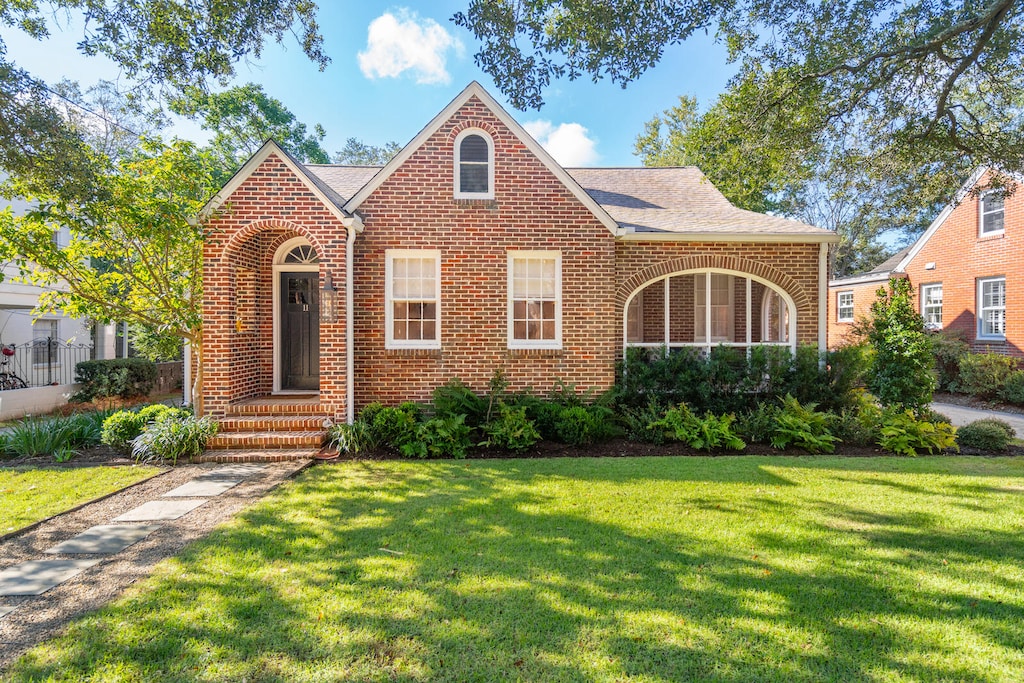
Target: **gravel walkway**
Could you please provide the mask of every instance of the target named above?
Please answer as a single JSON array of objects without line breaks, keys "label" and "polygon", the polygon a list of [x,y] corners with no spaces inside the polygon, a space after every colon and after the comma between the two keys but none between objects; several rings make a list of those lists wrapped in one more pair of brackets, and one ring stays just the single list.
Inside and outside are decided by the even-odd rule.
[{"label": "gravel walkway", "polygon": [[[73,618],[104,605],[120,595],[129,585],[148,575],[156,563],[176,554],[188,544],[207,535],[215,526],[227,520],[308,465],[308,461],[267,463],[262,471],[249,477],[176,520],[157,522],[162,526],[143,540],[118,553],[104,557],[99,563],[38,596],[0,596],[0,608],[14,609],[0,619],[0,670],[30,647],[57,634]],[[219,467],[215,464],[180,466],[78,510],[60,515],[22,534],[0,542],[0,571],[26,561],[49,558],[45,550],[94,526],[107,524],[116,517]]]}]

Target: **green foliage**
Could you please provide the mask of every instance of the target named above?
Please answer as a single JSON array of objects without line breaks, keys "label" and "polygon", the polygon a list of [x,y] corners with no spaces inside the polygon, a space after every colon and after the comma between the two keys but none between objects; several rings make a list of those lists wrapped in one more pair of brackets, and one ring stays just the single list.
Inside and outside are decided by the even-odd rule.
[{"label": "green foliage", "polygon": [[483,426],[483,430],[487,437],[486,445],[505,449],[519,453],[525,452],[541,439],[540,434],[531,420],[526,416],[526,406],[511,406],[502,404],[498,410],[498,414]]},{"label": "green foliage", "polygon": [[188,459],[201,455],[209,439],[217,434],[218,424],[209,417],[197,418],[189,414],[184,416],[169,411],[146,426],[142,432],[132,443],[132,454],[137,462],[150,463],[160,461],[169,461],[175,465],[179,458]]},{"label": "green foliage", "polygon": [[467,424],[471,426],[478,426],[484,422],[488,407],[486,400],[476,394],[457,378],[450,380],[445,384],[434,389],[432,402],[434,417],[450,417],[458,415],[465,415]]},{"label": "green foliage", "polygon": [[675,349],[652,358],[646,349],[628,348],[616,388],[615,400],[621,412],[642,409],[651,402],[666,404],[687,403],[695,412],[730,413],[742,414],[758,403],[773,402],[790,393],[802,401],[814,400],[825,408],[837,410],[853,403],[868,366],[863,347],[845,347],[826,354],[823,364],[815,346],[801,346],[794,355],[788,348],[773,346],[754,346],[748,355],[730,347],[716,347],[706,359],[692,349]]},{"label": "green foliage", "polygon": [[942,391],[953,392],[958,390],[960,375],[960,365],[962,361],[969,353],[969,345],[963,333],[958,330],[944,330],[940,332],[931,334],[931,346],[934,357],[937,377],[937,388]]},{"label": "green foliage", "polygon": [[332,157],[332,163],[337,164],[361,166],[384,166],[403,148],[398,142],[390,141],[381,146],[370,145],[350,136],[346,141],[345,146]]},{"label": "green foliage", "polygon": [[191,413],[187,410],[168,406],[164,404],[152,404],[137,410],[120,410],[109,415],[102,423],[100,442],[115,448],[125,449],[129,447],[132,441],[139,436],[149,423],[162,419],[181,418],[188,417]]},{"label": "green foliage", "polygon": [[923,320],[913,307],[913,289],[908,279],[894,278],[889,281],[888,289],[880,288],[877,293],[878,298],[872,305],[867,337],[874,354],[868,385],[872,392],[884,406],[920,411],[931,402],[935,385],[932,369],[934,362],[929,338],[924,329]]},{"label": "green foliage", "polygon": [[850,445],[867,447],[875,444],[879,427],[882,421],[882,411],[871,396],[862,392],[857,402],[849,407],[837,412],[827,412],[829,432],[842,442]]},{"label": "green foliage", "polygon": [[627,406],[622,408],[621,418],[625,428],[625,434],[629,440],[662,445],[665,441],[665,430],[652,427],[652,425],[663,417],[666,411],[662,406],[655,401],[651,401],[645,406],[637,408]]},{"label": "green foliage", "polygon": [[998,396],[1012,373],[1017,369],[1017,361],[1011,357],[992,353],[980,354],[966,354],[961,360],[959,368],[959,379],[957,383],[957,390],[983,399],[993,399]]},{"label": "green foliage", "polygon": [[181,360],[183,356],[183,344],[182,339],[179,335],[132,324],[129,328],[130,343],[134,351],[138,356],[154,362],[164,362]]},{"label": "green foliage", "polygon": [[339,453],[348,454],[356,454],[370,447],[371,441],[369,434],[369,424],[357,419],[353,424],[341,423],[332,425],[327,431],[326,444],[337,449]]},{"label": "green foliage", "polygon": [[986,452],[1005,452],[1015,435],[1015,431],[1007,422],[996,419],[982,419],[970,423],[956,429],[956,441],[959,447],[975,449]]},{"label": "green foliage", "polygon": [[76,382],[83,384],[79,391],[72,397],[74,401],[85,402],[92,400],[116,397],[131,398],[148,395],[155,385],[158,373],[155,364],[148,360],[137,358],[123,358],[117,359],[83,361],[76,364]]},{"label": "green foliage", "polygon": [[661,430],[668,439],[685,443],[690,447],[709,451],[716,448],[724,448],[741,451],[747,444],[733,431],[732,426],[736,418],[732,414],[717,416],[707,412],[702,418],[695,415],[686,404],[680,404],[669,409],[662,418],[650,425],[652,429]]},{"label": "green foliage", "polygon": [[218,160],[224,182],[271,137],[299,161],[305,163],[326,164],[330,160],[321,145],[326,133],[318,123],[311,133],[281,101],[266,94],[261,85],[249,83],[212,94],[201,87],[188,87],[170,102],[169,107],[174,113],[198,120],[202,128],[213,133],[210,146]]},{"label": "green foliage", "polygon": [[776,419],[781,409],[775,402],[764,401],[755,405],[755,407],[742,414],[736,422],[736,431],[741,437],[752,443],[770,444],[775,427]]},{"label": "green foliage", "polygon": [[413,439],[400,445],[400,451],[403,456],[413,458],[447,458],[464,459],[471,444],[472,429],[466,424],[464,414],[442,418],[432,418],[418,425]]},{"label": "green foliage", "polygon": [[788,395],[783,399],[781,409],[775,419],[775,426],[772,432],[771,443],[773,447],[781,449],[793,446],[803,449],[810,453],[830,453],[834,451],[834,444],[839,440],[829,432],[827,414],[815,412],[816,404],[801,405],[794,396]]},{"label": "green foliage", "polygon": [[32,457],[44,455],[53,455],[61,462],[65,462],[71,458],[78,449],[95,445],[100,443],[101,427],[103,421],[110,413],[100,411],[53,417],[28,417],[7,428],[0,436],[0,443],[3,453],[9,457]]},{"label": "green foliage", "polygon": [[400,451],[404,444],[411,442],[416,438],[417,425],[420,415],[418,407],[410,403],[404,403],[396,407],[388,407],[376,402],[365,407],[360,413],[359,420],[366,424],[366,444],[368,448],[387,448],[396,452]]},{"label": "green foliage", "polygon": [[560,411],[554,425],[554,430],[558,440],[564,443],[578,446],[590,444],[608,438],[612,432],[610,423],[611,413],[607,408],[592,406],[573,405],[561,407]]},{"label": "green foliage", "polygon": [[998,394],[1000,399],[1008,403],[1020,405],[1024,405],[1024,370],[1016,370],[1007,375],[1004,383]]},{"label": "green foliage", "polygon": [[932,453],[956,446],[956,429],[948,423],[936,423],[918,418],[913,411],[890,408],[884,412],[877,442],[883,448],[898,455],[915,456],[921,451]]}]

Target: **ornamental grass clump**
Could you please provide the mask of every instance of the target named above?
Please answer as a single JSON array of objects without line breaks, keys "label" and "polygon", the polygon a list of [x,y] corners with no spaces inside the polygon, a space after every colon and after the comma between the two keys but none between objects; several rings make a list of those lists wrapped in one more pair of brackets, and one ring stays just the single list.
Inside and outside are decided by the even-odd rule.
[{"label": "ornamental grass clump", "polygon": [[132,455],[138,463],[150,463],[160,461],[169,461],[175,465],[180,458],[189,459],[199,456],[204,450],[209,439],[217,434],[218,424],[209,417],[197,418],[190,414],[183,415],[169,412],[147,425],[142,432],[132,443]]}]

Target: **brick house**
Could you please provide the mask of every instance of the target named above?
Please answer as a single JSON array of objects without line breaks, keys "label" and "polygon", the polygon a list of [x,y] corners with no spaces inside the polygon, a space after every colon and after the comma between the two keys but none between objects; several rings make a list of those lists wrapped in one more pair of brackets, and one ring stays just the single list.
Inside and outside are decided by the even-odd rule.
[{"label": "brick house", "polygon": [[867,314],[876,292],[891,277],[908,278],[913,285],[917,310],[923,315],[927,327],[934,330],[956,330],[963,334],[975,352],[991,352],[1009,355],[1024,355],[1024,321],[1012,313],[1024,309],[1024,265],[1019,257],[1024,251],[1024,198],[1020,193],[1005,194],[1002,189],[991,189],[991,172],[985,168],[976,170],[959,190],[953,202],[943,209],[917,241],[868,273],[832,280],[829,285],[829,346],[833,348],[844,343],[855,320]]},{"label": "brick house", "polygon": [[[495,370],[502,367],[513,389],[549,390],[556,379],[598,392],[614,384],[616,362],[628,347],[688,347],[825,344],[827,249],[835,234],[802,223],[736,209],[694,168],[563,168],[555,161],[474,81],[440,113],[384,168],[299,164],[271,141],[258,151],[211,202],[213,236],[204,252],[203,411],[220,419],[269,413],[292,401],[335,419],[351,420],[358,409],[372,401],[428,400],[434,388],[455,377],[482,393]],[[238,436],[235,445],[258,445]]]}]

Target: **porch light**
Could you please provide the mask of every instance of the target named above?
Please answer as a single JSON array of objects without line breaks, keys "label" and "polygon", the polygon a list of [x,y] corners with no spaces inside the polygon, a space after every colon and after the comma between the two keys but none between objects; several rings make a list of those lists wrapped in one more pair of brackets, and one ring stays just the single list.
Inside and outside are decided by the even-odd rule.
[{"label": "porch light", "polygon": [[326,323],[333,323],[337,322],[337,309],[338,291],[333,287],[331,274],[328,270],[326,274],[324,287],[320,291],[320,321]]}]

